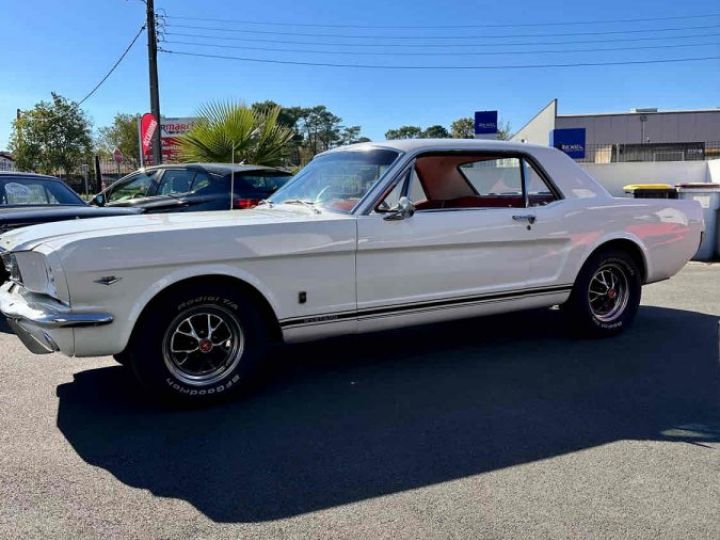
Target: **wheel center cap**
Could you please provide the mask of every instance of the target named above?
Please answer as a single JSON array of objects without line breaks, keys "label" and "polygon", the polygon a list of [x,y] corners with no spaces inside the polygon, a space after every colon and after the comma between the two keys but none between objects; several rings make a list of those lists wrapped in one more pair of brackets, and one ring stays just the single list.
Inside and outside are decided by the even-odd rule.
[{"label": "wheel center cap", "polygon": [[617,296],[617,291],[614,289],[609,289],[607,293],[608,298],[612,300],[616,298]]},{"label": "wheel center cap", "polygon": [[204,339],[199,342],[199,350],[204,353],[208,353],[213,350],[213,345],[211,341],[207,339]]}]

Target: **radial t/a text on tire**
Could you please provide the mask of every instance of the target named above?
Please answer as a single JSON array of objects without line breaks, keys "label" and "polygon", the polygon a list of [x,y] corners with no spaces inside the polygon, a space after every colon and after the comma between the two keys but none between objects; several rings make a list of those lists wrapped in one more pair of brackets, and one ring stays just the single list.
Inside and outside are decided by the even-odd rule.
[{"label": "radial t/a text on tire", "polygon": [[230,290],[226,287],[204,286],[186,288],[174,292],[152,305],[139,322],[126,352],[135,375],[152,392],[175,401],[196,402],[208,401],[234,394],[247,385],[259,360],[264,356],[267,346],[268,334],[265,322],[251,301],[238,291]]}]

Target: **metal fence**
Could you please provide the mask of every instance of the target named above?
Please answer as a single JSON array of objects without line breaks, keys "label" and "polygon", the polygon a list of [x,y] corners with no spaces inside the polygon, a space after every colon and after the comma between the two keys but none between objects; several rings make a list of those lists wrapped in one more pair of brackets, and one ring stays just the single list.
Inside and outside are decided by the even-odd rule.
[{"label": "metal fence", "polygon": [[[100,166],[99,176],[97,173],[94,159],[87,163],[82,163],[73,173],[67,174],[59,171],[55,171],[55,175],[62,179],[79,194],[90,195],[97,193],[114,182],[118,179],[136,170],[140,165],[129,161],[118,164],[112,159],[98,158],[98,162]],[[98,176],[101,178],[98,182]]]},{"label": "metal fence", "polygon": [[601,144],[587,145],[585,149],[585,157],[575,160],[580,162],[604,164],[605,163],[636,162],[687,161],[700,161],[720,158],[720,141],[711,141],[707,142],[677,143],[614,144]]}]

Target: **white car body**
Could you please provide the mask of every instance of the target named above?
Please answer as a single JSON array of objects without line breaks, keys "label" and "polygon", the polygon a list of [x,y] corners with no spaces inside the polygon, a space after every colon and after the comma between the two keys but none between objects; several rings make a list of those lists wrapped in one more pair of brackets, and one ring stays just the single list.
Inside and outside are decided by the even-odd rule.
[{"label": "white car body", "polygon": [[[19,229],[0,237],[0,248],[20,255],[30,252],[43,255],[54,280],[55,298],[10,282],[0,289],[0,310],[20,329],[24,343],[35,352],[60,351],[66,355],[85,357],[118,354],[124,350],[141,313],[156,295],[174,284],[193,278],[236,280],[254,289],[267,303],[285,341],[296,341],[565,303],[581,267],[593,251],[609,242],[622,242],[642,258],[643,284],[664,280],[677,273],[696,252],[704,228],[700,206],[690,201],[614,198],[571,159],[553,148],[503,142],[447,139],[365,143],[356,148],[390,148],[402,154],[351,213],[345,214],[285,204],[239,211],[145,215],[62,222]],[[424,152],[460,151],[505,152],[527,156],[540,164],[563,198],[534,208],[491,208],[417,212],[410,218],[391,222],[373,210],[380,196],[415,156]],[[23,274],[42,273],[42,256],[25,257]],[[513,218],[520,214],[533,214],[533,225]]]}]

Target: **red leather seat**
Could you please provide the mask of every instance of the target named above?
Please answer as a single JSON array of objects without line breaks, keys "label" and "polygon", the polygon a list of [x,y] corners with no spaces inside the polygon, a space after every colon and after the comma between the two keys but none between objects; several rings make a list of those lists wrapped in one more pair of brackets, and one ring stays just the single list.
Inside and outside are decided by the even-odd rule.
[{"label": "red leather seat", "polygon": [[471,196],[469,197],[462,197],[454,199],[442,201],[422,201],[415,204],[417,210],[441,209],[464,208],[520,208],[524,207],[524,202],[521,196],[506,196],[484,197]]}]

